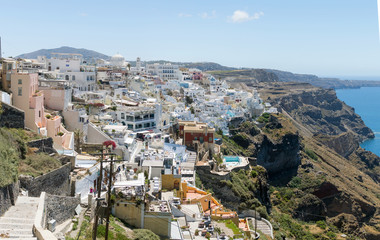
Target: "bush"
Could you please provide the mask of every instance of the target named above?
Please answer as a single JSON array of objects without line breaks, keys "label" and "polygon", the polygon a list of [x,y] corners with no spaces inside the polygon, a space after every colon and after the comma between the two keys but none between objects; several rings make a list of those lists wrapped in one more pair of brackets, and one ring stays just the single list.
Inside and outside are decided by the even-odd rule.
[{"label": "bush", "polygon": [[326,229],[327,225],[325,221],[319,220],[321,221],[317,221],[316,224],[318,227],[322,229]]},{"label": "bush", "polygon": [[257,208],[256,207],[256,211],[260,214],[260,216],[266,219],[268,219],[268,214],[265,206],[261,206]]},{"label": "bush", "polygon": [[269,121],[270,114],[268,113],[264,113],[256,120],[260,123],[268,123]]},{"label": "bush", "polygon": [[305,147],[305,152],[309,158],[310,158],[316,161],[317,159],[318,161],[318,157],[313,150],[306,148]]},{"label": "bush", "polygon": [[292,188],[299,188],[301,184],[302,181],[300,177],[295,176],[295,178],[294,176],[290,182],[289,181],[289,186]]},{"label": "bush", "polygon": [[325,234],[331,239],[336,239],[336,234],[333,232],[331,231],[329,231]]}]

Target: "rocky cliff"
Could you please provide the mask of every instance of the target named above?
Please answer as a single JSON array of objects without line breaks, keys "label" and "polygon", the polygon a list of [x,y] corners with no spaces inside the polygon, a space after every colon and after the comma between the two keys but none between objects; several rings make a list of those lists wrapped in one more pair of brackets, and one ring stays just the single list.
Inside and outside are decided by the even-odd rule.
[{"label": "rocky cliff", "polygon": [[270,88],[261,88],[263,95],[266,96],[266,100],[270,102],[280,109],[284,111],[298,124],[303,125],[302,132],[307,134],[304,129],[313,134],[321,134],[331,136],[337,136],[346,133],[352,133],[356,140],[357,141],[362,141],[368,138],[373,138],[374,136],[373,132],[366,126],[360,116],[355,113],[354,109],[338,99],[334,90],[330,89],[325,89],[310,87],[307,89],[304,88],[305,84],[292,84],[284,83],[279,87],[273,86]]},{"label": "rocky cliff", "polygon": [[[308,221],[306,212],[309,211],[309,216],[325,216],[328,223],[334,225],[346,233],[369,239],[375,236],[380,238],[380,218],[379,214],[380,209],[379,164],[379,157],[359,147],[359,142],[365,139],[373,137],[373,133],[351,107],[340,101],[333,90],[315,88],[301,84],[278,84],[265,88],[261,88],[261,94],[281,111],[283,116],[289,119],[301,138],[301,150],[300,155],[301,161],[296,174],[290,182],[284,184],[292,190],[293,199],[287,202],[280,193],[272,199],[282,208],[292,212],[294,217]],[[310,194],[317,197],[319,201],[310,197],[308,202],[301,199]],[[301,206],[307,202],[306,206]],[[327,211],[322,211],[324,207]]]}]

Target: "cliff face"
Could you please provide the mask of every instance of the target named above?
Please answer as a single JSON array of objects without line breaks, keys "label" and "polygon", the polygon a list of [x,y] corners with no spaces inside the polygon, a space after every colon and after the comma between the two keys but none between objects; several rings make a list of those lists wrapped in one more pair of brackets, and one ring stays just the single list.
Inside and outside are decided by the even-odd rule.
[{"label": "cliff face", "polygon": [[353,108],[344,103],[337,98],[334,90],[328,89],[317,89],[309,91],[304,91],[278,98],[277,105],[287,112],[293,119],[301,124],[313,134],[323,134],[336,136],[345,133],[352,133],[357,139],[358,142],[368,138],[373,138],[374,136],[373,132],[367,127],[365,125],[360,116],[355,113]]},{"label": "cliff face", "polygon": [[[283,115],[290,119],[301,138],[301,164],[298,168],[296,177],[300,183],[296,185],[294,179],[286,185],[291,188],[300,190],[305,194],[312,194],[321,201],[316,201],[311,198],[309,205],[302,207],[302,194],[295,194],[294,204],[287,206],[294,211],[293,216],[299,218],[297,209],[302,209],[302,213],[309,210],[310,216],[317,215],[326,216],[326,220],[344,232],[366,238],[369,232],[374,236],[380,237],[379,229],[380,225],[380,198],[379,177],[380,171],[380,158],[370,152],[364,150],[359,147],[359,142],[363,140],[374,136],[372,132],[355,112],[353,108],[348,106],[337,98],[334,90],[321,89],[312,87],[304,88],[304,84],[284,84],[280,86],[271,85],[266,89],[262,88],[262,96],[280,109]],[[325,214],[321,209],[325,208]]]},{"label": "cliff face", "polygon": [[267,135],[259,135],[254,143],[257,150],[256,156],[258,165],[262,166],[271,174],[277,173],[287,169],[297,168],[300,163],[299,153],[300,145],[299,140],[299,136],[295,134],[288,133],[283,136],[278,142],[270,140]]}]

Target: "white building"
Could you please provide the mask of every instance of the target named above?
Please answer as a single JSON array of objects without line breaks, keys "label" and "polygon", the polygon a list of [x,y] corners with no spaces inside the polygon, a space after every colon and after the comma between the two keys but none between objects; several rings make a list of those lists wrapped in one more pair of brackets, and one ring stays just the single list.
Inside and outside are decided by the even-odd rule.
[{"label": "white building", "polygon": [[91,66],[83,64],[83,59],[81,54],[57,53],[53,54],[51,59],[48,59],[48,71],[54,71],[59,73],[57,75],[65,80],[70,81],[70,84],[75,88],[79,89],[80,91],[84,91],[95,90],[96,84],[95,66]]},{"label": "white building", "polygon": [[135,131],[140,131],[156,129],[157,127],[157,122],[161,121],[161,113],[158,112],[163,110],[158,107],[158,104],[155,105],[150,105],[131,107],[119,106],[115,112],[117,121],[122,123],[124,125],[130,130]]},{"label": "white building", "polygon": [[175,80],[179,81],[182,80],[182,72],[179,70],[179,66],[170,64],[169,63],[165,64],[153,63],[155,64],[147,64],[146,67],[146,71],[148,74],[155,75],[159,76],[162,80],[166,80],[170,81]]}]

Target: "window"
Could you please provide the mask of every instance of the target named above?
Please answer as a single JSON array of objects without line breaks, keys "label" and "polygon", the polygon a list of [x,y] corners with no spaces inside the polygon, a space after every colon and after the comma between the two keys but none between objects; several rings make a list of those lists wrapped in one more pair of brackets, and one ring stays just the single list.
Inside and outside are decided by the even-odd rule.
[{"label": "window", "polygon": [[132,124],[128,124],[128,128],[129,130],[133,130],[133,125]]},{"label": "window", "polygon": [[66,75],[65,78],[65,80],[69,80],[69,75]]},{"label": "window", "polygon": [[73,75],[72,78],[73,82],[75,79],[75,75]]},{"label": "window", "polygon": [[22,96],[22,87],[19,87],[18,90],[18,96]]},{"label": "window", "polygon": [[125,119],[125,113],[121,113],[121,119]]},{"label": "window", "polygon": [[80,122],[84,122],[84,118],[82,117],[80,117],[79,120]]},{"label": "window", "polygon": [[39,111],[39,117],[41,117],[41,111]]},{"label": "window", "polygon": [[22,79],[18,79],[18,84],[22,84]]},{"label": "window", "polygon": [[210,137],[209,140],[210,143],[214,142],[213,141],[212,137]]}]

